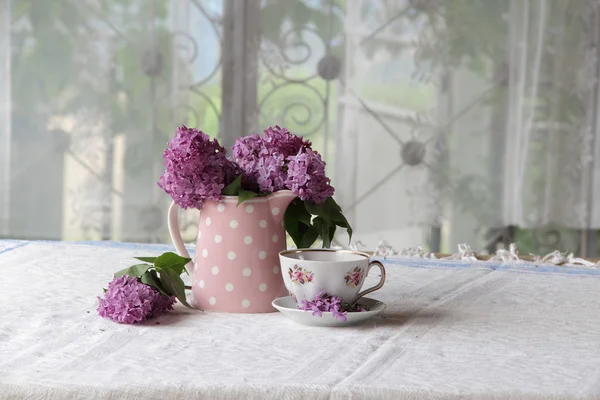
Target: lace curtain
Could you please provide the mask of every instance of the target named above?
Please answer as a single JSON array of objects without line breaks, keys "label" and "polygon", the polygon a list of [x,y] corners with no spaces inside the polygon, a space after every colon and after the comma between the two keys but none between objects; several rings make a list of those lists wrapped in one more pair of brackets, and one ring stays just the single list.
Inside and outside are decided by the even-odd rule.
[{"label": "lace curtain", "polygon": [[[600,10],[597,0],[388,0],[247,0],[96,0],[70,1],[0,0],[0,236],[8,238],[168,242],[165,213],[169,198],[154,185],[162,170],[161,152],[178,123],[196,126],[229,145],[238,137],[278,123],[311,139],[327,161],[339,201],[355,228],[355,239],[373,248],[383,239],[397,248],[423,243],[434,251],[453,251],[458,243],[468,242],[473,248],[493,250],[498,244],[516,241],[525,253],[559,249],[594,256],[600,222],[599,58]],[[181,216],[189,239],[193,240],[197,213],[190,211]],[[337,244],[347,244],[346,237],[337,237]]]},{"label": "lace curtain", "polygon": [[[371,154],[356,162],[359,180],[348,176],[347,185],[355,184],[355,197],[372,213],[361,213],[357,218],[377,233],[377,226],[386,228],[386,235],[374,234],[379,238],[397,237],[392,241],[407,243],[421,237],[428,226],[433,226],[432,237],[448,244],[450,249],[460,242],[475,243],[475,248],[492,247],[496,241],[518,240],[530,250],[569,249],[585,253],[594,253],[598,223],[598,123],[598,1],[459,1],[361,2],[362,7],[348,9],[348,83],[344,90],[346,107],[356,111],[345,118],[343,132],[354,137],[345,145]],[[399,230],[411,226],[422,228]]]}]

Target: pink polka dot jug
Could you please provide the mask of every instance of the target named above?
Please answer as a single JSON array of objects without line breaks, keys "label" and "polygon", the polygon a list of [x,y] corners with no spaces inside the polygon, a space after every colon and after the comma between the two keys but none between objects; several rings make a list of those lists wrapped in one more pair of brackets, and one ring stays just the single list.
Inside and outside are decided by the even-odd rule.
[{"label": "pink polka dot jug", "polygon": [[[200,213],[195,259],[188,266],[188,270],[192,276],[192,297],[190,304],[194,307],[205,310],[238,313],[260,313],[277,311],[270,305],[274,299],[287,295],[280,268],[278,254],[286,248],[286,236],[283,221],[285,210],[296,195],[287,189],[262,197],[256,197],[248,200],[237,206],[238,196],[224,196],[220,201],[206,201]],[[171,203],[168,217],[170,234],[178,254],[190,258],[181,238],[178,223],[178,205]]]}]

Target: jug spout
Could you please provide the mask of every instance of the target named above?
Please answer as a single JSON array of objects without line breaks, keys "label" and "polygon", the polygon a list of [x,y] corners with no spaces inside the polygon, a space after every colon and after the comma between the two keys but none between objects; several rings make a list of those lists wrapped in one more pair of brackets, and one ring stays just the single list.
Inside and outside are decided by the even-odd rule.
[{"label": "jug spout", "polygon": [[285,212],[288,206],[297,196],[295,193],[289,190],[281,190],[283,191],[278,191],[268,196],[267,197],[271,211],[271,214],[274,222],[278,224],[283,220]]}]

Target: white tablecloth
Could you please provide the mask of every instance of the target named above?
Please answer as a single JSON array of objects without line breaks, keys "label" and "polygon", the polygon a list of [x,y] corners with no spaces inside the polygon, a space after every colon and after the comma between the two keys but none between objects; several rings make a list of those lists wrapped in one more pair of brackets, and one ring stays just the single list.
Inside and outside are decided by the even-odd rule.
[{"label": "white tablecloth", "polygon": [[600,398],[600,270],[511,267],[416,260],[387,262],[388,282],[374,297],[388,303],[385,314],[360,326],[348,328],[317,328],[298,325],[278,313],[255,315],[194,312],[178,305],[175,311],[140,325],[119,325],[96,315],[97,299],[114,272],[133,263],[132,255],[155,255],[172,247],[107,243],[68,244],[45,242],[0,241],[0,399],[134,399],[209,399],[308,399],[387,398],[392,399],[475,398]]}]

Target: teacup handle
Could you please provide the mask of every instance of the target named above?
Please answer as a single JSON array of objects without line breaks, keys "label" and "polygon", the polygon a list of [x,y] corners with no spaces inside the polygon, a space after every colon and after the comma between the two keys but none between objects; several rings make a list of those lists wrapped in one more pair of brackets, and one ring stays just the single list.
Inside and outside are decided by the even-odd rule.
[{"label": "teacup handle", "polygon": [[[175,247],[178,254],[183,257],[187,258],[191,258],[183,242],[180,231],[178,223],[178,212],[180,208],[175,202],[173,202],[169,208],[168,213],[168,229],[173,243]],[[192,273],[193,269],[193,265],[194,261],[193,260],[187,265],[192,267],[188,268],[188,272]]]},{"label": "teacup handle", "polygon": [[359,293],[355,301],[368,294],[378,290],[384,285],[386,277],[386,273],[384,265],[378,261],[371,261],[368,266],[365,277],[368,276],[370,269],[374,266],[378,267],[381,272],[381,278],[378,284]]}]

